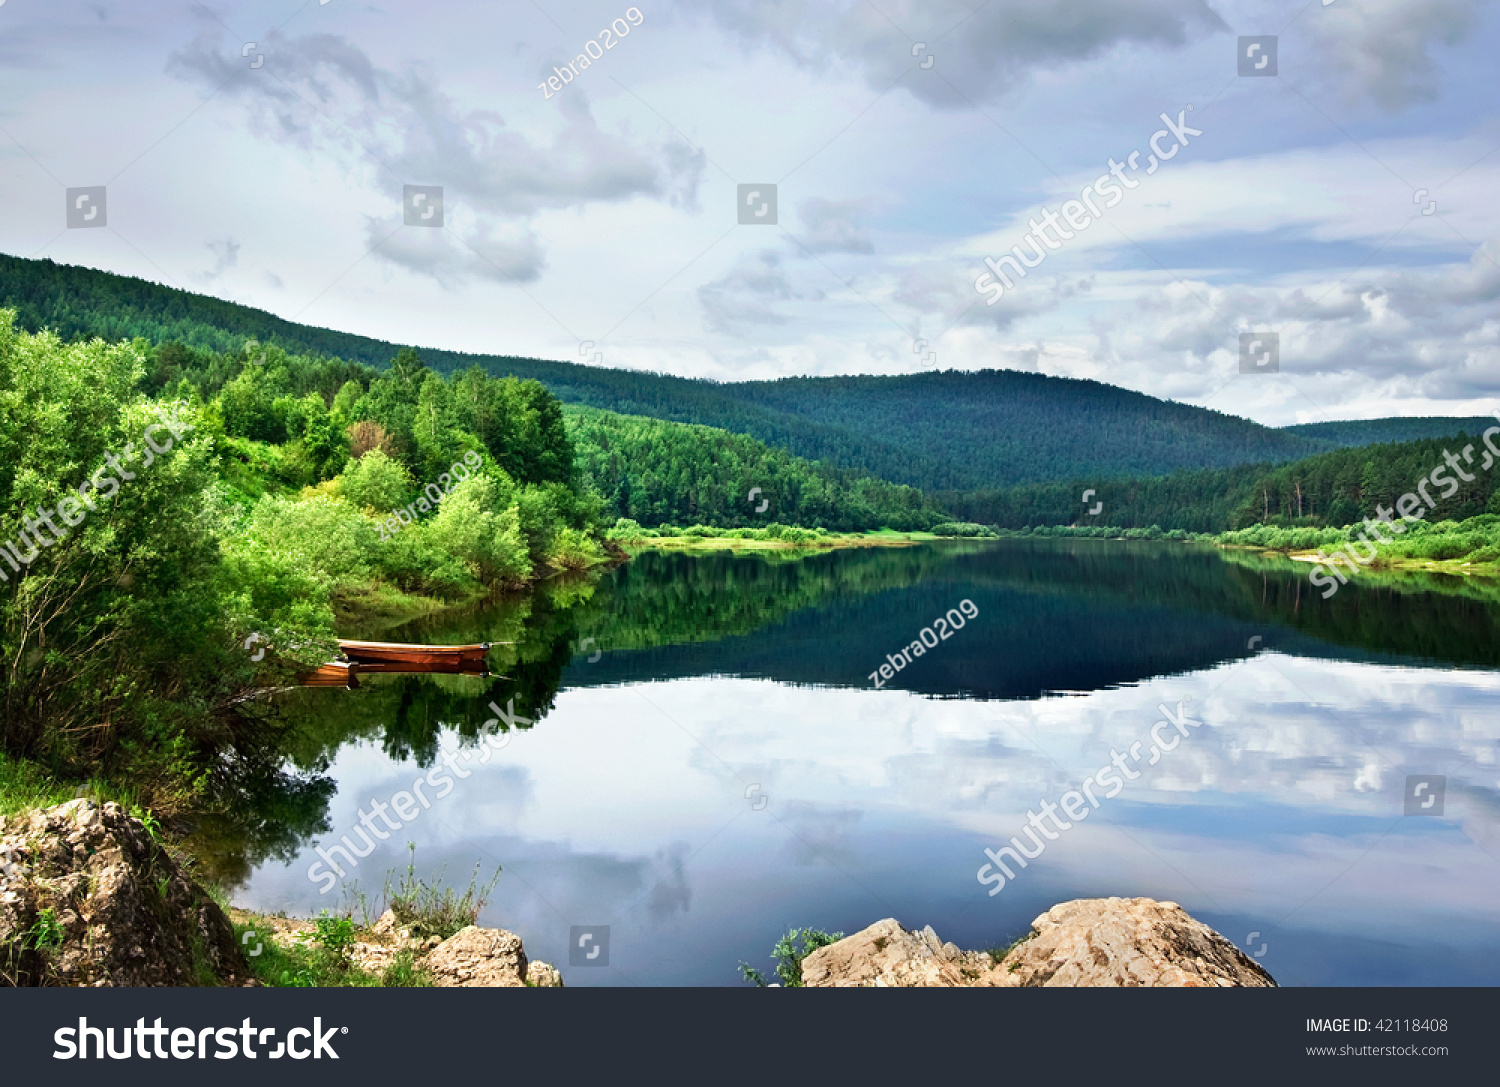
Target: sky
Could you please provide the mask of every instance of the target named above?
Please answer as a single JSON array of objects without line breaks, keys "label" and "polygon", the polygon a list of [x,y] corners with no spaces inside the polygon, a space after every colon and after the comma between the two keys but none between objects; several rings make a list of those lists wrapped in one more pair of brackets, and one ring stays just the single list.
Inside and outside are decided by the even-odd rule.
[{"label": "sky", "polygon": [[[0,251],[133,275],[265,309],[281,317],[402,343],[575,361],[719,380],[994,367],[1089,378],[1278,425],[1387,415],[1490,414],[1500,405],[1500,101],[1491,58],[1500,44],[1500,15],[1488,0],[1313,0],[1309,3],[1184,0],[677,0],[671,3],[274,0],[243,2],[0,0]],[[68,189],[105,185],[104,229],[67,227]],[[985,263],[1017,248],[1043,259],[998,292]],[[1084,210],[1084,195],[1098,211],[1029,243],[1030,221]],[[1091,189],[1114,162],[1122,183]]]}]

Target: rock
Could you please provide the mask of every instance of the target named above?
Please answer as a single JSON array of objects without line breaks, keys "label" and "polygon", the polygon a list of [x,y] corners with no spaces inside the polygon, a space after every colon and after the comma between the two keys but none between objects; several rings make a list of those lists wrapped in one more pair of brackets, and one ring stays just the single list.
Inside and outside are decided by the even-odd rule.
[{"label": "rock", "polygon": [[529,963],[520,938],[505,930],[475,927],[470,925],[441,943],[427,955],[422,964],[432,977],[435,985],[442,987],[521,987],[527,984],[560,987],[563,981],[557,970],[545,962]]},{"label": "rock", "polygon": [[7,858],[0,879],[0,984],[83,986],[183,986],[243,983],[250,973],[228,918],[200,886],[186,876],[165,848],[117,804],[82,799],[0,820],[0,854]]},{"label": "rock", "polygon": [[565,987],[559,971],[551,965],[541,961],[533,961],[528,964],[526,979],[529,985],[533,987]]},{"label": "rock", "polygon": [[1222,935],[1188,915],[1178,904],[1145,898],[1075,900],[1054,907],[1033,922],[1031,936],[1012,950],[1000,966],[1024,986],[1167,987],[1276,987],[1272,977]]},{"label": "rock", "polygon": [[1054,907],[1033,921],[1031,932],[997,963],[988,953],[961,951],[951,944],[940,944],[930,925],[919,933],[907,932],[893,919],[883,920],[858,933],[812,953],[801,964],[803,984],[810,987],[878,986],[905,987],[1018,987],[1041,986],[1102,987],[1146,986],[1195,987],[1275,987],[1274,979],[1224,937],[1191,917],[1176,904],[1144,898],[1075,900]]},{"label": "rock", "polygon": [[945,954],[935,934],[929,939],[930,928],[921,933],[907,932],[893,919],[885,919],[851,936],[813,952],[801,964],[803,985],[810,987],[884,986],[897,987],[957,987],[973,983],[964,971],[967,966],[977,979],[980,975],[981,961],[985,971],[993,965],[988,955],[980,953],[963,953],[951,958]]}]

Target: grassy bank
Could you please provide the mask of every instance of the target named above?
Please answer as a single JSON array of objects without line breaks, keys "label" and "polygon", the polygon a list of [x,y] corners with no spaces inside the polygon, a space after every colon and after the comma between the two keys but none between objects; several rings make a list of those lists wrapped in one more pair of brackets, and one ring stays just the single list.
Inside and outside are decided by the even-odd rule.
[{"label": "grassy bank", "polygon": [[462,893],[438,879],[430,885],[417,877],[414,846],[408,846],[413,856],[404,872],[389,872],[377,906],[372,910],[366,896],[355,886],[346,887],[346,906],[342,911],[304,920],[231,908],[223,902],[256,980],[268,987],[430,987],[435,982],[424,965],[425,953],[477,921],[502,872],[498,867],[490,880],[481,884],[477,865]]},{"label": "grassy bank", "polygon": [[630,549],[711,550],[816,550],[859,547],[908,546],[937,539],[932,533],[885,530],[860,533],[835,533],[824,530],[773,525],[759,529],[724,529],[707,526],[692,526],[681,530],[669,525],[659,529],[617,530],[611,532],[610,539]]},{"label": "grassy bank", "polygon": [[[1157,527],[1123,529],[1111,526],[1071,525],[997,531],[1000,538],[1076,538],[1117,540],[1152,540],[1207,543],[1226,549],[1274,552],[1302,562],[1323,563],[1326,557],[1349,552],[1351,540],[1360,556],[1369,556],[1371,543],[1375,553],[1368,563],[1359,564],[1363,571],[1416,571],[1490,577],[1500,576],[1500,514],[1484,514],[1462,520],[1394,522],[1404,530],[1398,533],[1380,521],[1373,522],[1389,542],[1380,542],[1376,534],[1361,524],[1342,527],[1254,525],[1248,528],[1215,534],[1164,531]],[[1339,568],[1347,573],[1350,564],[1340,561]]]}]

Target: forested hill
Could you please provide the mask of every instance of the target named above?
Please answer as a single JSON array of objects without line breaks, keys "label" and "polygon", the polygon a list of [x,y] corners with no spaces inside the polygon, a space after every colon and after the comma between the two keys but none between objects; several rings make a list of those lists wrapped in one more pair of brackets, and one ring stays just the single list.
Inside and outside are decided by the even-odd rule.
[{"label": "forested hill", "polygon": [[[1500,466],[1479,439],[1496,421],[1480,419],[1481,426],[1455,436],[1337,449],[1282,465],[1252,465],[1179,473],[1171,476],[1098,482],[1092,498],[1104,506],[1095,516],[1080,499],[1082,482],[1033,484],[982,492],[933,495],[939,503],[964,520],[1016,529],[1046,525],[1090,525],[1216,533],[1261,524],[1283,527],[1342,527],[1376,515],[1378,506],[1394,507],[1399,498],[1425,484],[1436,505],[1426,514],[1429,521],[1460,520],[1500,511]],[[1448,453],[1459,460],[1462,471],[1449,468]]]},{"label": "forested hill", "polygon": [[886,527],[902,530],[925,529],[948,518],[918,490],[855,471],[803,460],[744,435],[699,425],[683,424],[571,405],[563,409],[580,473],[604,495],[609,515],[629,518],[647,526],[705,524],[720,527],[762,527],[771,522],[852,531]]},{"label": "forested hill", "polygon": [[1280,429],[1290,433],[1347,447],[1448,437],[1461,433],[1480,434],[1496,423],[1495,417],[1389,417],[1366,420],[1337,421],[1289,426]]},{"label": "forested hill", "polygon": [[[474,355],[422,347],[422,360],[439,372],[452,372],[477,363],[493,375],[538,379],[562,401],[743,433],[799,456],[925,489],[963,490],[1084,477],[1098,479],[1294,459],[1335,445],[1325,438],[1269,428],[1242,419],[1093,382],[1006,371],[934,372],[892,377],[798,378],[772,382],[720,383],[502,355]],[[110,273],[0,255],[0,306],[14,308],[24,329],[52,328],[66,339],[99,336],[111,341],[138,336],[157,343],[176,341],[217,354],[237,354],[249,338],[298,354],[315,354],[384,368],[399,346],[371,338],[297,324],[251,308]]]},{"label": "forested hill", "polygon": [[879,474],[929,489],[971,489],[1039,481],[1165,474],[1186,469],[1290,460],[1329,448],[1331,443],[1271,429],[1246,419],[1152,397],[1091,380],[1070,379],[1006,370],[946,371],[882,377],[862,376],[786,379],[730,385],[737,395],[793,416],[879,436],[893,445],[922,453],[925,464],[908,474],[898,464]]}]

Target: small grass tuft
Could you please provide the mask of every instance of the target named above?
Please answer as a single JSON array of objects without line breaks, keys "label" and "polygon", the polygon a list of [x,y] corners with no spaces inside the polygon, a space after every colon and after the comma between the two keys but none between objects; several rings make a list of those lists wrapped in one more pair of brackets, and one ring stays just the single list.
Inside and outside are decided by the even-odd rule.
[{"label": "small grass tuft", "polygon": [[401,927],[409,930],[413,937],[420,938],[431,936],[447,939],[465,927],[475,924],[500,878],[501,868],[497,866],[494,876],[483,886],[478,883],[481,867],[477,863],[468,886],[462,894],[457,894],[452,887],[440,884],[430,885],[416,877],[414,858],[416,844],[408,843],[410,858],[406,872],[393,884],[388,873],[383,897]]}]

